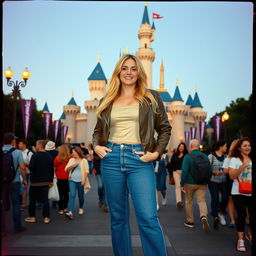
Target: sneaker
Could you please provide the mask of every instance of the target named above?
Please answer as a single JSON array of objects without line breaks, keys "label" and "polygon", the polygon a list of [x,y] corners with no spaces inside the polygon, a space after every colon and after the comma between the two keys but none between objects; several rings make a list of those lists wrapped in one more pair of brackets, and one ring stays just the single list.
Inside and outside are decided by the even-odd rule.
[{"label": "sneaker", "polygon": [[67,212],[66,211],[65,215],[68,219],[72,220],[73,219],[73,215],[71,211]]},{"label": "sneaker", "polygon": [[183,207],[183,203],[181,201],[177,203],[177,207],[180,211]]},{"label": "sneaker", "polygon": [[44,224],[45,223],[46,224],[50,223],[50,218],[46,217],[43,219]]},{"label": "sneaker", "polygon": [[63,210],[59,210],[58,213],[58,214],[63,215],[64,213],[64,211]]},{"label": "sneaker", "polygon": [[203,231],[208,232],[210,228],[209,229],[209,225],[207,217],[203,216],[201,218],[201,222],[203,227]]},{"label": "sneaker", "polygon": [[162,200],[162,205],[166,205],[167,204],[167,200],[165,196]]},{"label": "sneaker", "polygon": [[184,221],[184,224],[185,226],[190,228],[194,228],[194,223],[186,221],[185,223]]},{"label": "sneaker", "polygon": [[25,217],[25,222],[31,223],[35,223],[36,222],[36,218],[34,217],[27,217],[26,219]]},{"label": "sneaker", "polygon": [[104,201],[100,200],[98,202],[98,206],[100,209],[103,205],[103,202]]},{"label": "sneaker", "polygon": [[213,227],[216,231],[218,229],[219,219],[218,217],[215,217],[213,221]]},{"label": "sneaker", "polygon": [[82,208],[79,208],[79,212],[78,213],[79,215],[83,215],[84,211]]},{"label": "sneaker", "polygon": [[237,250],[243,252],[247,251],[246,250],[244,243],[244,240],[238,240],[237,245]]},{"label": "sneaker", "polygon": [[219,217],[220,224],[224,226],[226,225],[225,215],[219,213],[218,215]]},{"label": "sneaker", "polygon": [[252,234],[251,236],[248,232],[247,234],[246,232],[245,237],[248,241],[251,245],[252,243]]}]

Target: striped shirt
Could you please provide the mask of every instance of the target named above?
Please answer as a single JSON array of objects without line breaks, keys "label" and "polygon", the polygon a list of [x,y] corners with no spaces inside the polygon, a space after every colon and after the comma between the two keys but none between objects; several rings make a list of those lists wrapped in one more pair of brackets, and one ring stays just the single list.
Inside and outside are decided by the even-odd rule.
[{"label": "striped shirt", "polygon": [[209,160],[211,164],[211,168],[213,172],[213,170],[220,171],[222,171],[223,173],[222,175],[218,176],[214,174],[213,173],[210,181],[212,182],[219,183],[227,182],[226,181],[226,174],[224,174],[224,171],[223,166],[224,158],[223,161],[221,161],[214,156],[213,154],[209,154],[208,157]]}]

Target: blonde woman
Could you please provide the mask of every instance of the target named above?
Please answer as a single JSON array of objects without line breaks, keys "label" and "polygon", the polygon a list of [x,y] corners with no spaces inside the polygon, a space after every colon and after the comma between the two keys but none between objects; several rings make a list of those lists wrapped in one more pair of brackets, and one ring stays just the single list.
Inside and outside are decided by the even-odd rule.
[{"label": "blonde woman", "polygon": [[89,173],[89,169],[87,160],[85,159],[82,151],[80,147],[75,147],[72,151],[72,157],[65,168],[65,172],[69,172],[69,185],[70,197],[69,199],[67,212],[65,214],[66,218],[73,219],[73,212],[75,208],[75,205],[76,191],[78,192],[79,206],[79,210],[78,214],[81,215],[84,213],[83,204],[84,206],[84,186],[86,182],[87,177]]},{"label": "blonde woman", "polygon": [[229,166],[231,158],[230,157],[232,151],[234,147],[239,140],[240,139],[237,139],[233,140],[230,146],[229,151],[229,152],[223,163],[224,174],[225,172],[227,175],[228,197],[229,195],[228,202],[228,211],[230,219],[230,222],[229,227],[231,228],[235,228],[235,208],[232,196],[231,195],[232,184],[233,182],[230,178],[228,174],[229,174]]},{"label": "blonde woman", "polygon": [[[144,255],[151,255],[166,256],[166,251],[163,233],[157,216],[156,197],[155,190],[156,184],[153,164],[152,161],[160,158],[165,149],[170,137],[171,129],[163,103],[159,95],[156,91],[147,90],[147,79],[146,74],[140,61],[136,56],[130,55],[123,55],[118,61],[115,68],[106,94],[97,110],[97,123],[94,130],[93,139],[93,146],[96,153],[101,159],[101,173],[107,196],[111,217],[111,221],[112,243],[114,255],[130,256],[132,254],[131,235],[129,223],[129,206],[128,193],[131,196],[136,214],[138,224],[140,232]],[[158,135],[156,141],[154,137],[155,130]]]}]

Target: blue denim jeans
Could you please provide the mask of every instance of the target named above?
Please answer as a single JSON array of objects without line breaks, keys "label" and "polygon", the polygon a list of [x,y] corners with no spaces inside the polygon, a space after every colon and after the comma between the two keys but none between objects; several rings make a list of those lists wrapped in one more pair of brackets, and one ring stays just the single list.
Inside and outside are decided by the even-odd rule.
[{"label": "blue denim jeans", "polygon": [[84,202],[84,186],[81,185],[81,182],[77,182],[70,180],[69,181],[69,189],[70,193],[68,205],[68,209],[66,210],[73,212],[75,208],[76,191],[78,191],[79,207],[79,208],[83,208]]},{"label": "blue denim jeans", "polygon": [[146,163],[140,160],[140,156],[134,153],[139,151],[143,151],[141,144],[134,145],[130,144],[119,144],[108,142],[107,147],[113,150],[109,152],[101,159],[101,172],[110,210],[112,243],[113,251],[115,256],[132,256],[131,234],[129,222],[129,194],[130,194],[134,207],[142,244],[144,255],[149,256],[166,256],[166,248],[162,229],[159,223],[156,206],[156,184],[154,171],[152,162]]},{"label": "blue denim jeans", "polygon": [[103,204],[106,205],[107,205],[106,192],[105,194],[104,186],[102,180],[101,174],[96,174],[98,175],[95,175],[98,186],[98,194],[99,200],[103,201]]},{"label": "blue denim jeans", "polygon": [[14,229],[15,231],[20,229],[22,227],[21,224],[21,206],[20,193],[20,189],[21,183],[19,182],[13,184],[12,185],[11,183],[9,189],[11,202],[12,206],[12,216],[14,225]]}]

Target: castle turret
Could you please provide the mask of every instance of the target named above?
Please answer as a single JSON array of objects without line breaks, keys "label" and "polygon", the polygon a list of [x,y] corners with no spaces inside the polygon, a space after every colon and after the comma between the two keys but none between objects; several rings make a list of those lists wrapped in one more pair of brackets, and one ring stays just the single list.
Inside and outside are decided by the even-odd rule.
[{"label": "castle turret", "polygon": [[170,106],[168,106],[168,111],[170,112],[172,119],[171,123],[172,127],[172,131],[171,135],[170,142],[171,149],[177,148],[178,144],[183,141],[184,143],[184,116],[186,112],[187,112],[189,107],[183,104],[183,100],[180,93],[178,83],[178,78],[176,81],[176,86],[173,98],[172,99]]},{"label": "castle turret", "polygon": [[104,73],[100,63],[100,58],[98,58],[98,62],[96,66],[89,77],[88,78],[90,94],[90,99],[92,100],[96,99],[100,100],[105,94],[107,80]]},{"label": "castle turret", "polygon": [[60,117],[61,124],[64,125],[65,124],[66,116],[64,112],[63,112],[61,116]]},{"label": "castle turret", "polygon": [[42,113],[49,113],[49,110],[47,102],[46,102],[44,106],[42,111],[44,112]]},{"label": "castle turret", "polygon": [[140,41],[140,47],[136,54],[138,56],[142,63],[146,73],[147,77],[147,84],[148,88],[153,88],[152,85],[152,64],[155,58],[155,53],[152,49],[151,46],[151,42],[155,41],[154,40],[154,36],[155,26],[150,26],[149,18],[148,15],[147,4],[145,4],[143,17],[142,22],[142,23],[138,32],[138,37]]},{"label": "castle turret", "polygon": [[76,117],[79,112],[80,114],[80,106],[77,106],[77,105],[73,96],[72,97],[68,103],[68,104],[63,107],[63,110],[66,117],[65,124],[66,125],[68,126],[68,131],[67,138],[69,138],[71,143],[75,143],[76,141]]},{"label": "castle turret", "polygon": [[194,97],[193,102],[191,106],[191,110],[190,112],[193,117],[193,118],[195,122],[195,126],[197,129],[196,135],[196,139],[200,140],[199,139],[199,121],[204,121],[206,119],[207,115],[207,113],[203,111],[203,107],[200,101],[197,91],[196,90]]}]

